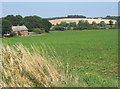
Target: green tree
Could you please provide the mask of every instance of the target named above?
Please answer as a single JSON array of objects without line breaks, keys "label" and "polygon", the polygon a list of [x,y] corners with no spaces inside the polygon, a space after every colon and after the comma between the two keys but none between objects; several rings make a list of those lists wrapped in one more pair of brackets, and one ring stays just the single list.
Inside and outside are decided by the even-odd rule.
[{"label": "green tree", "polygon": [[27,16],[23,19],[25,20],[25,24],[29,29],[38,28],[42,28],[42,18],[41,18],[37,16]]},{"label": "green tree", "polygon": [[110,19],[109,24],[111,27],[112,29],[113,21],[111,20]]},{"label": "green tree", "polygon": [[58,25],[60,26],[67,27],[69,25],[65,22],[62,22]]},{"label": "green tree", "polygon": [[37,16],[27,16],[23,19],[25,20],[25,24],[29,29],[38,28],[44,28],[45,32],[49,32],[51,25],[51,23],[46,19],[42,19],[41,17]]},{"label": "green tree", "polygon": [[94,20],[92,23],[93,30],[94,29],[98,28],[97,27],[97,24]]},{"label": "green tree", "polygon": [[40,34],[45,32],[45,31],[42,27],[41,29],[39,28],[34,28],[33,31],[34,32],[37,34]]},{"label": "green tree", "polygon": [[49,32],[50,29],[52,25],[47,19],[42,19],[42,28],[46,29],[45,30],[45,32]]},{"label": "green tree", "polygon": [[15,17],[12,15],[8,15],[5,17],[3,18],[11,22],[12,25],[16,24],[15,23]]},{"label": "green tree", "polygon": [[86,28],[87,29],[91,29],[91,26],[87,20],[85,22],[84,20],[84,25]]},{"label": "green tree", "polygon": [[84,21],[82,20],[80,20],[77,25],[77,29],[79,30],[83,30],[84,28]]},{"label": "green tree", "polygon": [[119,21],[115,22],[115,28],[118,28],[118,22]]},{"label": "green tree", "polygon": [[[28,31],[33,31],[33,27],[34,28],[44,29],[44,32],[49,32],[49,31],[51,27],[51,23],[46,19],[42,19],[41,17],[37,16],[27,16],[23,18],[21,15],[15,15],[17,16],[11,15],[6,15],[8,16],[4,17],[3,24],[4,25],[5,23],[5,26],[6,27],[2,26],[5,28],[7,28],[8,25],[8,27],[9,29],[9,25],[10,24],[6,25],[6,23],[11,23],[11,25],[15,26],[18,25],[23,25],[23,23],[26,27],[27,25],[27,28],[30,30]],[[6,33],[6,30],[5,31]]]},{"label": "green tree", "polygon": [[64,31],[66,29],[62,26],[54,26],[54,28],[52,29],[59,31]]},{"label": "green tree", "polygon": [[26,23],[25,22],[22,16],[20,15],[16,15],[15,17],[15,21],[16,23],[14,24],[18,25],[22,25]]},{"label": "green tree", "polygon": [[68,15],[67,18],[86,18],[86,16],[80,15]]},{"label": "green tree", "polygon": [[67,25],[70,27],[76,27],[76,22],[71,22]]},{"label": "green tree", "polygon": [[99,26],[104,27],[106,26],[106,23],[103,21],[102,20],[99,24]]},{"label": "green tree", "polygon": [[11,15],[7,15],[4,19],[8,20],[9,21],[10,21],[13,26],[19,25],[23,25],[25,23],[23,17],[20,15],[15,15],[17,16]]},{"label": "green tree", "polygon": [[10,33],[11,32],[11,28],[12,24],[10,23],[11,22],[5,19],[2,19],[2,35],[6,33]]},{"label": "green tree", "polygon": [[68,26],[64,29],[67,30],[71,30],[71,28],[72,27]]}]

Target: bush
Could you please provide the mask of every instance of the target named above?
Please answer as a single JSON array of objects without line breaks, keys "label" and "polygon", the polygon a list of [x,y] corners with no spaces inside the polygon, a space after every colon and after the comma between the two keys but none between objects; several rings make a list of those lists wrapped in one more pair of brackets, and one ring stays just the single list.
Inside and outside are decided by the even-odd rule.
[{"label": "bush", "polygon": [[66,29],[62,26],[54,26],[52,29],[52,30],[63,31]]},{"label": "bush", "polygon": [[45,33],[45,30],[42,28],[34,28],[33,31],[34,32],[37,34]]},{"label": "bush", "polygon": [[16,37],[18,35],[15,33],[11,33],[10,36],[12,37]]},{"label": "bush", "polygon": [[71,30],[71,27],[68,26],[64,29],[67,30]]}]

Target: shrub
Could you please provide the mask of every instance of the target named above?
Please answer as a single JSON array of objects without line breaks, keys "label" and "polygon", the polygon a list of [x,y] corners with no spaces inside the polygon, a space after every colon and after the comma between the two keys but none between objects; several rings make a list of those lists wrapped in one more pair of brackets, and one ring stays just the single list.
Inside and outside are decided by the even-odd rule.
[{"label": "shrub", "polygon": [[66,29],[62,26],[55,26],[51,29],[59,31],[64,31]]},{"label": "shrub", "polygon": [[10,34],[11,37],[16,37],[17,35],[17,34],[13,32],[13,33]]},{"label": "shrub", "polygon": [[45,33],[45,30],[42,28],[34,28],[33,31],[34,32],[37,34]]}]

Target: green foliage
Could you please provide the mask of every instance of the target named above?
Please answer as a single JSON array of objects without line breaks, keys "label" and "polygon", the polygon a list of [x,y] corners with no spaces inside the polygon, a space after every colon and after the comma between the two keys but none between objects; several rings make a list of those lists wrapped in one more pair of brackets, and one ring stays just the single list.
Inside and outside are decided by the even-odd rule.
[{"label": "green foliage", "polygon": [[[13,32],[9,35],[12,37],[16,37],[17,35],[17,34]],[[19,33],[18,34],[19,36]]]},{"label": "green foliage", "polygon": [[86,21],[80,20],[77,25],[77,29],[82,30],[86,29],[90,29],[91,27],[91,26],[88,21]]},{"label": "green foliage", "polygon": [[111,20],[110,19],[109,24],[111,27],[112,29],[113,21]]},{"label": "green foliage", "polygon": [[45,18],[43,19],[52,20],[57,19],[68,18],[66,17],[53,17],[51,18]]},{"label": "green foliage", "polygon": [[24,24],[24,20],[22,16],[20,15],[12,16],[14,15],[9,15],[3,18],[9,21],[10,21],[13,26],[19,25],[23,25]]},{"label": "green foliage", "polygon": [[54,26],[54,28],[52,28],[53,30],[60,31],[64,31],[66,29],[62,26]]},{"label": "green foliage", "polygon": [[76,23],[75,22],[71,22],[67,25],[70,27],[76,27]]},{"label": "green foliage", "polygon": [[42,28],[46,29],[45,30],[45,32],[49,32],[50,29],[52,25],[48,20],[44,19],[42,19]]},{"label": "green foliage", "polygon": [[68,15],[67,18],[86,18],[86,16],[80,15]]},{"label": "green foliage", "polygon": [[105,17],[102,19],[107,19],[118,20],[118,19],[120,16],[111,16],[109,15]]},{"label": "green foliage", "polygon": [[71,30],[71,28],[72,27],[69,26],[65,27],[65,30]]},{"label": "green foliage", "polygon": [[[9,16],[4,17],[4,21],[5,20],[8,22],[3,21],[4,23],[2,24],[6,23],[10,23],[7,25],[5,24],[6,27],[10,29],[8,25],[10,24],[14,26],[19,25],[23,25],[24,23],[25,27],[26,25],[28,29],[31,29],[28,31],[32,31],[33,28],[40,28],[41,30],[41,28],[45,30],[44,32],[49,32],[49,31],[51,27],[51,23],[46,19],[42,19],[41,17],[37,16],[27,16],[23,18],[21,15],[15,15],[17,16],[11,15],[7,15]],[[8,29],[7,30],[8,32]]]},{"label": "green foliage", "polygon": [[45,32],[49,32],[51,25],[51,24],[48,20],[40,18],[39,16],[28,16],[24,18],[26,23],[24,24],[30,29],[37,28],[41,28],[39,29],[44,28]]},{"label": "green foliage", "polygon": [[97,26],[97,24],[94,20],[92,23],[93,26]]},{"label": "green foliage", "polygon": [[11,31],[11,28],[12,24],[10,23],[11,22],[3,18],[2,21],[2,35],[8,33],[12,32]]},{"label": "green foliage", "polygon": [[50,18],[46,18],[44,19],[51,20],[57,19],[70,18],[86,18],[86,16],[80,15],[68,15],[65,17],[56,17]]},{"label": "green foliage", "polygon": [[62,26],[65,27],[69,25],[65,22],[61,22],[58,26]]},{"label": "green foliage", "polygon": [[37,34],[40,34],[45,32],[44,28],[39,29],[41,28],[34,28],[33,31],[34,32]]},{"label": "green foliage", "polygon": [[115,23],[115,28],[118,28],[118,22]]},{"label": "green foliage", "polygon": [[101,21],[99,24],[99,26],[103,27],[107,26],[106,25],[104,21]]},{"label": "green foliage", "polygon": [[[114,25],[113,22],[110,21],[111,24],[106,24],[104,21],[102,21],[98,24],[94,21],[92,22],[92,24],[90,24],[87,20],[84,21],[84,20],[81,20],[76,24],[76,22],[70,22],[71,23],[61,22],[60,24],[57,24],[52,27],[51,30],[55,30],[56,26],[61,26],[64,27],[64,30],[92,30],[92,29],[116,29],[118,26],[117,25],[119,25],[119,23],[117,22]],[[111,25],[113,25],[113,27]],[[110,26],[111,26],[111,27]]]},{"label": "green foliage", "polygon": [[42,19],[40,17],[36,16],[27,16],[24,18],[26,23],[25,24],[29,29],[36,28],[41,28],[42,26],[41,22],[42,24]]}]

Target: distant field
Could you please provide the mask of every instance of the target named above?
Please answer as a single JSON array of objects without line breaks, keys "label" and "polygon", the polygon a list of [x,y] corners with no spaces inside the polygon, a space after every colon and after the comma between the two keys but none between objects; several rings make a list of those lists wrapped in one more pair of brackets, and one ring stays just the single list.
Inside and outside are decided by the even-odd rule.
[{"label": "distant field", "polygon": [[[38,47],[44,44],[47,46],[53,47],[60,58],[59,59],[62,63],[67,64],[68,62],[70,71],[70,73],[75,73],[79,75],[80,79],[80,84],[78,85],[74,84],[74,86],[79,86],[86,87],[90,86],[95,87],[114,87],[118,86],[117,75],[118,57],[117,53],[118,49],[117,50],[118,42],[117,36],[118,31],[116,30],[86,30],[82,31],[62,31],[50,32],[50,33],[46,35],[22,37],[7,38],[3,39],[3,42],[8,44],[12,46],[13,44],[17,43],[21,43],[27,47],[30,47],[30,45],[34,45],[34,46]],[[49,52],[49,53],[52,57],[51,52]],[[73,86],[71,85],[70,85],[68,86]]]},{"label": "distant field", "polygon": [[[99,19],[101,18],[97,19],[93,19],[81,18],[65,18],[63,19],[59,19],[49,20],[49,22],[51,22],[53,24],[60,24],[62,22],[68,22],[66,23],[74,22],[78,23],[80,19],[81,20],[85,20],[83,21],[87,20],[91,25],[94,20],[97,24],[101,22],[102,21],[103,21],[107,24],[109,24],[110,19]],[[112,20],[113,22],[113,24],[115,24],[116,20]]]}]

